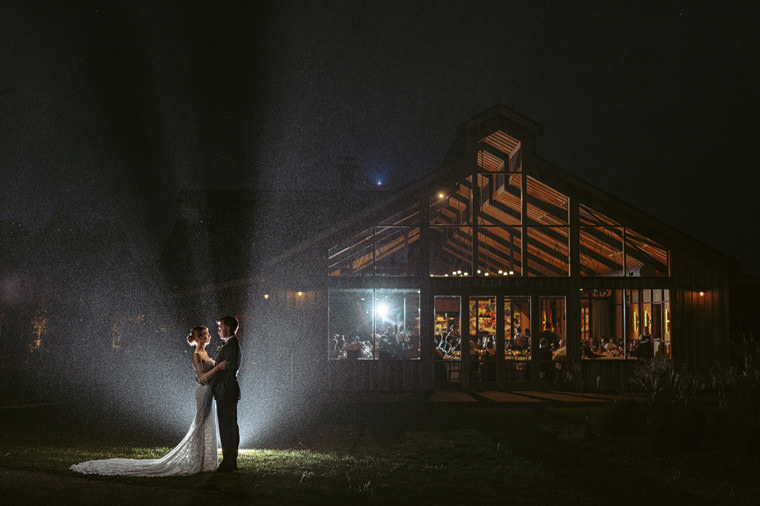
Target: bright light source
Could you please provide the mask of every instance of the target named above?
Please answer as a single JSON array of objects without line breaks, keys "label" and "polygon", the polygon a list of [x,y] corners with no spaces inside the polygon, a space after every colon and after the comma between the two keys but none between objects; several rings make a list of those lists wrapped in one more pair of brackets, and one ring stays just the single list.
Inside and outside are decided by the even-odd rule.
[{"label": "bright light source", "polygon": [[268,295],[270,294],[264,294],[264,299],[267,299],[268,300],[270,296]]},{"label": "bright light source", "polygon": [[445,196],[444,193],[442,193],[442,192],[438,194],[439,199],[442,199],[440,200],[444,199]]},{"label": "bright light source", "polygon": [[297,292],[297,295],[300,296],[298,297],[303,296],[303,292],[302,291],[298,291],[300,292]]},{"label": "bright light source", "polygon": [[375,314],[377,317],[384,318],[388,315],[389,309],[388,304],[384,302],[377,302],[375,310]]}]

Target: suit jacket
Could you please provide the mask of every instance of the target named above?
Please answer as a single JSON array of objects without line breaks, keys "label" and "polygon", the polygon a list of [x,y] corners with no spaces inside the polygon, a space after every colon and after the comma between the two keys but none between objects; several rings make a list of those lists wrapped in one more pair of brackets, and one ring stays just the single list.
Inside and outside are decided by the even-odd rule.
[{"label": "suit jacket", "polygon": [[237,379],[237,375],[241,360],[240,346],[235,335],[228,339],[219,352],[217,356],[217,363],[221,361],[228,361],[227,369],[217,371],[211,378],[211,385],[214,398],[220,401],[231,401],[240,399],[240,389]]}]

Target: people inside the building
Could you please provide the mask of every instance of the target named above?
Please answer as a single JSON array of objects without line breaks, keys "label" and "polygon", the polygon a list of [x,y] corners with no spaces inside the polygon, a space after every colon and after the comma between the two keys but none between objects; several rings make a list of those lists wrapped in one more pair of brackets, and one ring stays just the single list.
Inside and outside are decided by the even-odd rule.
[{"label": "people inside the building", "polygon": [[555,332],[553,332],[551,323],[548,320],[544,325],[544,329],[539,336],[539,339],[546,339],[551,350],[556,350],[559,346],[559,339]]},{"label": "people inside the building", "polygon": [[598,358],[599,356],[596,352],[598,349],[598,341],[594,338],[590,338],[582,341],[581,351],[582,349],[582,358]]},{"label": "people inside the building", "polygon": [[632,355],[641,360],[648,360],[653,358],[654,354],[653,346],[651,340],[651,336],[649,333],[649,329],[645,325],[643,333],[639,337],[638,342],[635,348],[632,353]]},{"label": "people inside the building", "polygon": [[331,359],[339,359],[343,350],[345,340],[343,336],[336,334],[334,334],[331,338],[328,344],[328,357]]},{"label": "people inside the building", "polygon": [[562,362],[566,361],[567,357],[566,341],[564,338],[559,340],[559,346],[554,352],[552,356],[552,360],[556,362]]},{"label": "people inside the building", "polygon": [[550,381],[554,381],[554,368],[552,362],[553,356],[551,347],[547,338],[543,337],[539,341],[538,355],[539,363],[539,372],[541,380]]},{"label": "people inside the building", "polygon": [[354,336],[344,347],[346,354],[346,358],[350,360],[358,360],[362,355],[362,344],[358,336]]},{"label": "people inside the building", "polygon": [[529,333],[529,329],[525,329],[521,331],[518,327],[518,332],[515,336],[513,340],[511,348],[517,351],[522,351],[526,350],[530,348]]}]

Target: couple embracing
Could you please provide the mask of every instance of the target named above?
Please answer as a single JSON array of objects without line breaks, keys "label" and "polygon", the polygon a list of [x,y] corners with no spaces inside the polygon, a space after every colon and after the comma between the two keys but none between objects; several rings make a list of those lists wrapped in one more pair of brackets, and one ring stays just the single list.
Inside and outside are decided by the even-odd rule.
[{"label": "couple embracing", "polygon": [[[234,317],[226,316],[217,321],[219,335],[224,344],[218,348],[216,361],[209,356],[205,346],[210,342],[209,328],[198,326],[193,328],[187,338],[188,343],[195,346],[192,360],[198,386],[196,390],[196,415],[186,435],[176,447],[160,459],[136,459],[118,458],[88,461],[71,466],[71,470],[87,474],[139,476],[173,476],[193,474],[206,471],[231,472],[237,469],[237,459],[239,443],[239,429],[237,421],[237,405],[240,398],[240,391],[237,375],[241,359],[240,347],[236,335],[239,323]],[[215,418],[213,414],[213,403],[215,399],[223,458],[217,467],[217,443]]]}]

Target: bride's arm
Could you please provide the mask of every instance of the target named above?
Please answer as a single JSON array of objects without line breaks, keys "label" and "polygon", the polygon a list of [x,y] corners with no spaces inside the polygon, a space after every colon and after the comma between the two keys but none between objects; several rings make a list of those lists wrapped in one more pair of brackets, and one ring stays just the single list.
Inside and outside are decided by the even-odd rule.
[{"label": "bride's arm", "polygon": [[222,370],[226,368],[226,362],[222,361],[215,365],[216,366],[207,372],[204,372],[203,369],[202,362],[199,355],[193,353],[193,365],[196,372],[196,379],[199,383],[203,385],[207,384],[209,379],[219,370]]}]

